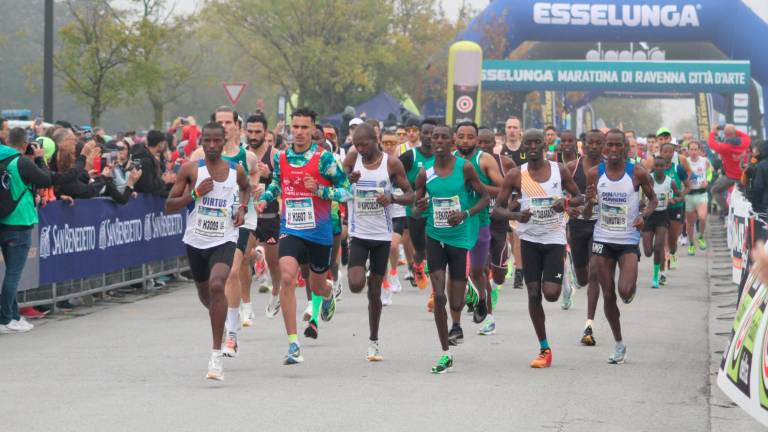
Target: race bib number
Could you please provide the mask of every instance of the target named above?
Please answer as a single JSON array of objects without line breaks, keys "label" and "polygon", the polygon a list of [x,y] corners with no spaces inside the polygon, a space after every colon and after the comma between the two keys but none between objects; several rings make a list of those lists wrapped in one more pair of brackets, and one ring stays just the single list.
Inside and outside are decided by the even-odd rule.
[{"label": "race bib number", "polygon": [[452,226],[448,222],[449,215],[454,212],[460,212],[461,210],[460,200],[458,196],[451,197],[432,197],[433,213],[433,224],[435,228],[447,228]]},{"label": "race bib number", "polygon": [[668,197],[667,193],[661,193],[657,194],[658,202],[657,208],[659,208],[663,209],[667,207],[667,201]]},{"label": "race bib number", "polygon": [[286,229],[302,230],[313,229],[316,227],[315,216],[312,198],[294,198],[294,199],[285,199],[286,213]]},{"label": "race bib number", "polygon": [[610,231],[626,231],[628,224],[628,205],[602,203],[600,210],[600,222],[602,227]]},{"label": "race bib number", "polygon": [[556,200],[554,197],[532,197],[530,200],[530,206],[531,216],[530,223],[537,225],[554,225],[560,223],[560,214],[554,211],[552,207]]},{"label": "race bib number", "polygon": [[195,233],[203,237],[216,238],[225,236],[227,220],[229,216],[229,212],[227,208],[223,208],[209,207],[200,205],[197,209],[196,218]]},{"label": "race bib number", "polygon": [[384,188],[368,189],[355,188],[355,210],[358,216],[364,216],[368,217],[373,216],[383,216],[385,208],[376,201],[378,196],[384,194]]}]

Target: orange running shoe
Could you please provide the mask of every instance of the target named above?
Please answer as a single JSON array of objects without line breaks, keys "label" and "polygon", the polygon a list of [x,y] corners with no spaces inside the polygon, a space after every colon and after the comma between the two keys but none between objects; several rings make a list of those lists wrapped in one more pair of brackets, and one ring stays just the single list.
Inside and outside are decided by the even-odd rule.
[{"label": "orange running shoe", "polygon": [[419,289],[425,289],[428,285],[428,279],[425,273],[424,268],[424,264],[423,262],[420,264],[413,263],[413,271],[415,279],[416,284]]},{"label": "orange running shoe", "polygon": [[431,293],[427,303],[427,307],[428,313],[433,313],[434,309],[434,291],[431,292],[433,293]]},{"label": "orange running shoe", "polygon": [[305,286],[305,281],[302,276],[300,272],[299,271],[297,282],[297,287],[302,288],[306,287]]},{"label": "orange running shoe", "polygon": [[390,285],[387,277],[385,277],[382,282],[382,289],[390,289]]},{"label": "orange running shoe", "polygon": [[533,368],[550,368],[552,361],[552,353],[550,348],[545,349],[541,349],[540,353],[535,359],[530,362],[530,366]]}]

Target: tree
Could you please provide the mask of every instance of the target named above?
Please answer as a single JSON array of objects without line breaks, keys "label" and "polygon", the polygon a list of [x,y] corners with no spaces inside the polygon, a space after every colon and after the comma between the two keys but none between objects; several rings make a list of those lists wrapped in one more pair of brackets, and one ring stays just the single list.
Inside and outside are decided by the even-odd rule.
[{"label": "tree", "polygon": [[129,90],[127,83],[127,67],[130,57],[130,44],[131,32],[121,19],[122,12],[116,10],[104,1],[75,2],[68,0],[66,3],[73,20],[60,29],[62,47],[54,59],[57,74],[64,80],[65,90],[72,94],[78,102],[85,104],[90,108],[90,121],[93,126],[99,125],[102,114],[110,107],[118,105]]}]

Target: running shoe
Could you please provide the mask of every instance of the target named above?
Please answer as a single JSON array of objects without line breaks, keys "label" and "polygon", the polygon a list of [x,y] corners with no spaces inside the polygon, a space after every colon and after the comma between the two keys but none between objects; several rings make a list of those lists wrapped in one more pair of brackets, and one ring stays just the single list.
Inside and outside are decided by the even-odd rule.
[{"label": "running shoe", "polygon": [[41,319],[46,316],[48,312],[43,312],[33,307],[23,307],[19,309],[19,314],[24,317],[30,319]]},{"label": "running shoe", "polygon": [[669,268],[670,270],[677,269],[678,267],[678,262],[676,254],[670,254],[669,263]]},{"label": "running shoe", "polygon": [[290,342],[288,352],[285,357],[284,364],[289,365],[297,364],[303,362],[303,358],[299,344],[296,342]]},{"label": "running shoe", "polygon": [[302,321],[309,321],[312,317],[312,305],[311,301],[309,301],[307,306],[304,311],[302,319],[304,320]]},{"label": "running shoe", "polygon": [[540,352],[535,359],[530,362],[530,368],[550,368],[552,361],[552,353],[551,349],[547,348],[545,349],[541,349]]},{"label": "running shoe", "polygon": [[233,332],[229,332],[226,337],[225,342],[222,348],[222,356],[230,358],[235,358],[239,356],[238,347],[237,333]]},{"label": "running shoe", "polygon": [[333,288],[332,288],[334,296],[336,300],[340,302],[343,290],[341,279],[334,281],[332,284]]},{"label": "running shoe", "polygon": [[385,280],[387,280],[389,284],[391,292],[394,293],[398,293],[402,291],[402,287],[398,276],[397,273],[393,274],[390,273]]},{"label": "running shoe", "polygon": [[499,286],[494,283],[492,284],[491,297],[491,301],[493,310],[495,310],[497,306],[499,297],[499,290],[500,286]]},{"label": "running shoe", "polygon": [[[277,296],[270,296],[270,300],[266,308],[265,312],[266,318],[273,319],[277,315],[280,309],[280,299],[279,295]],[[309,306],[309,313],[311,316],[311,303]],[[305,317],[307,312],[305,310]],[[304,319],[307,320],[309,319]]]},{"label": "running shoe", "polygon": [[458,326],[453,326],[449,332],[448,339],[448,344],[451,346],[457,346],[463,343],[464,339],[462,327]]},{"label": "running shoe", "polygon": [[688,241],[687,234],[686,236],[683,232],[679,238],[678,243],[679,246],[684,246],[688,245]]},{"label": "running shoe", "polygon": [[659,277],[659,284],[665,286],[663,285],[667,285],[667,278],[665,274],[663,273],[661,273]]},{"label": "running shoe", "polygon": [[475,308],[476,308],[479,301],[479,297],[473,283],[469,280],[468,280],[466,293],[465,298],[465,303],[467,307],[468,312],[474,312]]},{"label": "running shoe", "polygon": [[304,288],[306,285],[306,283],[303,277],[299,271],[299,273],[297,279],[297,288]]},{"label": "running shoe", "polygon": [[330,321],[333,317],[335,313],[336,301],[335,297],[333,295],[328,299],[323,299],[321,307],[321,319],[324,321]]},{"label": "running shoe", "polygon": [[564,310],[568,310],[572,307],[573,303],[572,297],[573,291],[567,277],[563,279],[561,302],[561,308]]},{"label": "running shoe", "polygon": [[205,379],[222,381],[224,379],[223,374],[223,355],[220,353],[212,353],[208,363],[208,371]]},{"label": "running shoe", "polygon": [[654,276],[652,279],[651,288],[656,289],[660,288],[659,287],[659,282],[658,278]]},{"label": "running shoe", "polygon": [[241,327],[249,327],[253,326],[253,323],[255,319],[255,315],[253,311],[252,304],[242,303],[240,312],[241,322]]},{"label": "running shoe", "polygon": [[695,245],[691,244],[688,247],[688,255],[691,256],[695,256],[696,252],[696,248]]},{"label": "running shoe", "polygon": [[588,326],[585,327],[583,335],[581,339],[581,344],[588,346],[593,346],[597,343],[593,335],[593,331],[592,327],[588,325]]},{"label": "running shoe", "polygon": [[433,313],[434,309],[434,290],[430,295],[428,299],[427,305],[427,309],[428,313]]},{"label": "running shoe", "polygon": [[438,361],[436,365],[432,367],[431,372],[434,374],[442,374],[450,370],[453,366],[453,360],[452,355],[447,354],[443,354]]},{"label": "running shoe", "polygon": [[622,345],[620,348],[617,344],[614,354],[608,358],[608,364],[615,364],[619,365],[624,363],[626,359],[626,345]]},{"label": "running shoe", "polygon": [[388,306],[392,304],[392,292],[390,288],[386,288],[382,287],[381,292],[381,300],[382,306]]},{"label": "running shoe", "polygon": [[505,279],[510,279],[514,276],[515,270],[515,269],[511,260],[510,260],[507,265],[507,272],[505,276]]},{"label": "running shoe", "polygon": [[305,337],[315,339],[319,338],[318,337],[318,329],[316,321],[312,319],[308,321],[308,325],[304,332]]},{"label": "running shoe", "polygon": [[523,287],[524,278],[523,277],[523,273],[522,269],[515,269],[514,275],[514,279],[513,288],[516,289],[522,289]]},{"label": "running shoe", "polygon": [[707,242],[703,236],[700,236],[698,239],[699,249],[704,250],[708,249],[707,248]]},{"label": "running shoe", "polygon": [[419,289],[425,289],[428,285],[428,280],[425,272],[425,268],[424,263],[420,264],[414,263],[413,268],[413,272],[416,285]]},{"label": "running shoe", "polygon": [[489,315],[484,322],[482,327],[478,330],[478,334],[481,335],[492,335],[494,334],[496,329],[495,322],[494,318],[493,317]]},{"label": "running shoe", "polygon": [[415,277],[412,270],[412,266],[411,269],[408,270],[408,274],[405,278],[410,284],[412,287],[416,287],[417,286],[416,284]]},{"label": "running shoe", "polygon": [[477,323],[477,324],[481,323],[486,319],[488,311],[487,304],[487,299],[479,299],[479,300],[474,310],[473,315],[473,322]]},{"label": "running shoe", "polygon": [[383,357],[381,353],[378,341],[369,341],[369,343],[366,360],[370,362],[378,362],[383,360]]}]

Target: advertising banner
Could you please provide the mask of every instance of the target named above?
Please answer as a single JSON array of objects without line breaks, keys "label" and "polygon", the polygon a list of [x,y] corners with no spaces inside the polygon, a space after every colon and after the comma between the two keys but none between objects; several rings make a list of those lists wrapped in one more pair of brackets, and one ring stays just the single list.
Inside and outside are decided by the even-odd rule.
[{"label": "advertising banner", "polygon": [[742,273],[748,260],[748,253],[750,246],[750,218],[751,204],[738,189],[734,189],[731,194],[730,199],[730,207],[727,219],[727,245],[731,251],[732,263],[732,281],[736,284],[740,284],[742,277]]},{"label": "advertising banner", "polygon": [[725,93],[748,92],[751,81],[749,61],[591,61],[569,60],[485,60],[483,64],[482,77],[482,86],[484,90],[499,91],[529,91],[538,90],[583,91],[599,90],[603,91],[646,92],[720,92]]},{"label": "advertising banner", "polygon": [[137,199],[132,199],[125,205],[118,205],[111,201],[98,199],[78,200],[71,207],[61,201],[50,203],[40,211],[39,238],[39,252],[40,284],[59,282],[117,270],[149,262],[185,255],[185,250],[182,240],[186,222],[185,213],[167,214],[163,211],[165,199],[141,194]]},{"label": "advertising banner", "polygon": [[481,86],[480,77],[483,60],[483,53],[481,48],[477,43],[466,41],[461,41],[453,44],[449,50],[448,81],[446,102],[446,124],[452,126],[463,120],[471,120],[480,125],[481,113],[480,105],[481,97]]}]

